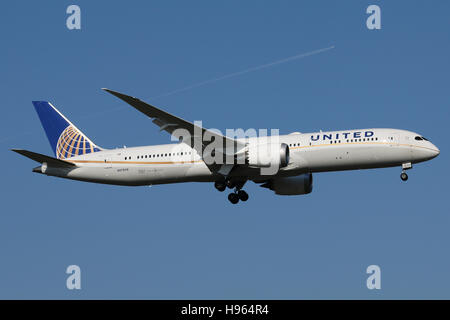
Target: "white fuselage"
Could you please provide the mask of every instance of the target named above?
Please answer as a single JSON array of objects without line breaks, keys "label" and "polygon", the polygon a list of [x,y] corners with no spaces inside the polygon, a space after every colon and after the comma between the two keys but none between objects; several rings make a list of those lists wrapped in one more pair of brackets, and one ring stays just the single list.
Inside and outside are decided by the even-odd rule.
[{"label": "white fuselage", "polygon": [[[409,131],[394,129],[363,129],[359,130],[306,133],[297,133],[279,136],[279,142],[289,145],[290,157],[289,164],[285,167],[280,169],[275,176],[293,176],[309,172],[318,172],[363,169],[399,166],[409,163],[413,164],[435,158],[439,153],[439,149],[427,140],[416,140],[420,135]],[[77,165],[73,169],[52,168],[46,168],[43,173],[54,176],[92,182],[121,185],[146,185],[194,181],[203,182],[211,182],[217,180],[219,174],[211,172],[198,153],[188,145],[182,143],[106,150],[85,155],[64,159]],[[240,167],[232,171],[231,176],[245,177],[250,180],[263,180],[268,177],[260,176],[260,169]]]}]

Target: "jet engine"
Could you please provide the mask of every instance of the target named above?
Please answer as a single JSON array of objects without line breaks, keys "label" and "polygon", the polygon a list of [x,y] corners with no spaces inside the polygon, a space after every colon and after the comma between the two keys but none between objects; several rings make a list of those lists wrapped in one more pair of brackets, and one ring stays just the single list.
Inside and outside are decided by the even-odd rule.
[{"label": "jet engine", "polygon": [[298,195],[307,194],[312,192],[313,182],[313,177],[311,173],[290,177],[285,177],[275,178],[270,180],[262,185],[260,186],[273,190],[276,194],[281,195]]},{"label": "jet engine", "polygon": [[258,144],[249,144],[247,148],[246,155],[246,161],[249,166],[261,168],[262,167],[267,167],[279,165],[280,168],[286,167],[289,162],[289,149],[288,145],[284,143],[278,144],[274,143]]}]

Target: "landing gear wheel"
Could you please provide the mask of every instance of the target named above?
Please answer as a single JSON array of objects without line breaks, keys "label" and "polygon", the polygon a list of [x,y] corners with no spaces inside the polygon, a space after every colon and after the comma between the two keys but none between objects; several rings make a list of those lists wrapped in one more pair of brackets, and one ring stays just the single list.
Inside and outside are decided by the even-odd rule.
[{"label": "landing gear wheel", "polygon": [[407,181],[408,180],[408,176],[406,172],[402,172],[400,176],[402,181]]},{"label": "landing gear wheel", "polygon": [[225,183],[220,181],[216,181],[214,184],[215,188],[219,191],[222,192],[226,189],[226,185]]},{"label": "landing gear wheel", "polygon": [[233,204],[237,204],[239,202],[239,198],[238,194],[234,193],[230,193],[228,196],[228,200]]},{"label": "landing gear wheel", "polygon": [[249,196],[244,190],[239,190],[237,194],[239,199],[242,201],[244,201],[244,202],[248,200]]}]

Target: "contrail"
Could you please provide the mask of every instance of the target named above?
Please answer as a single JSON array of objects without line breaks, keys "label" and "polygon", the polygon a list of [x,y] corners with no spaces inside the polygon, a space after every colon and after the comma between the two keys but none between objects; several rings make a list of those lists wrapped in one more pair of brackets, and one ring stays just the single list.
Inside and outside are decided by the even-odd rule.
[{"label": "contrail", "polygon": [[335,46],[332,46],[320,49],[319,49],[305,53],[300,54],[279,60],[265,64],[250,68],[240,71],[232,73],[215,78],[207,80],[197,83],[175,90],[166,93],[152,98],[150,99],[155,99],[168,96],[184,91],[188,90],[208,84],[244,74],[260,70],[288,62],[296,60],[321,53],[335,48]]},{"label": "contrail", "polygon": [[[173,95],[182,92],[205,85],[244,74],[260,70],[278,65],[300,59],[310,56],[318,54],[335,48],[334,44],[333,46],[328,47],[319,49],[304,53],[299,54],[279,60],[261,65],[236,72],[228,74],[215,78],[196,83],[188,86],[171,91],[165,93],[157,96],[150,97],[144,100],[156,99]],[[126,106],[122,106],[104,111],[99,111],[93,115],[91,114],[82,118],[89,118],[96,117],[109,112],[117,111],[122,109],[129,108]]]}]

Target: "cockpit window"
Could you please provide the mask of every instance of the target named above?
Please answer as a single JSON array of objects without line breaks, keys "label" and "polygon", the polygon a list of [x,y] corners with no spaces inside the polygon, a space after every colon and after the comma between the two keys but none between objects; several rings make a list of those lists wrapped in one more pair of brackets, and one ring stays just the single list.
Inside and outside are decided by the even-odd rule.
[{"label": "cockpit window", "polygon": [[426,141],[428,141],[428,139],[426,139],[426,138],[422,136],[421,138]]},{"label": "cockpit window", "polygon": [[424,139],[423,138],[419,136],[416,136],[415,139],[416,140],[420,141]]}]

